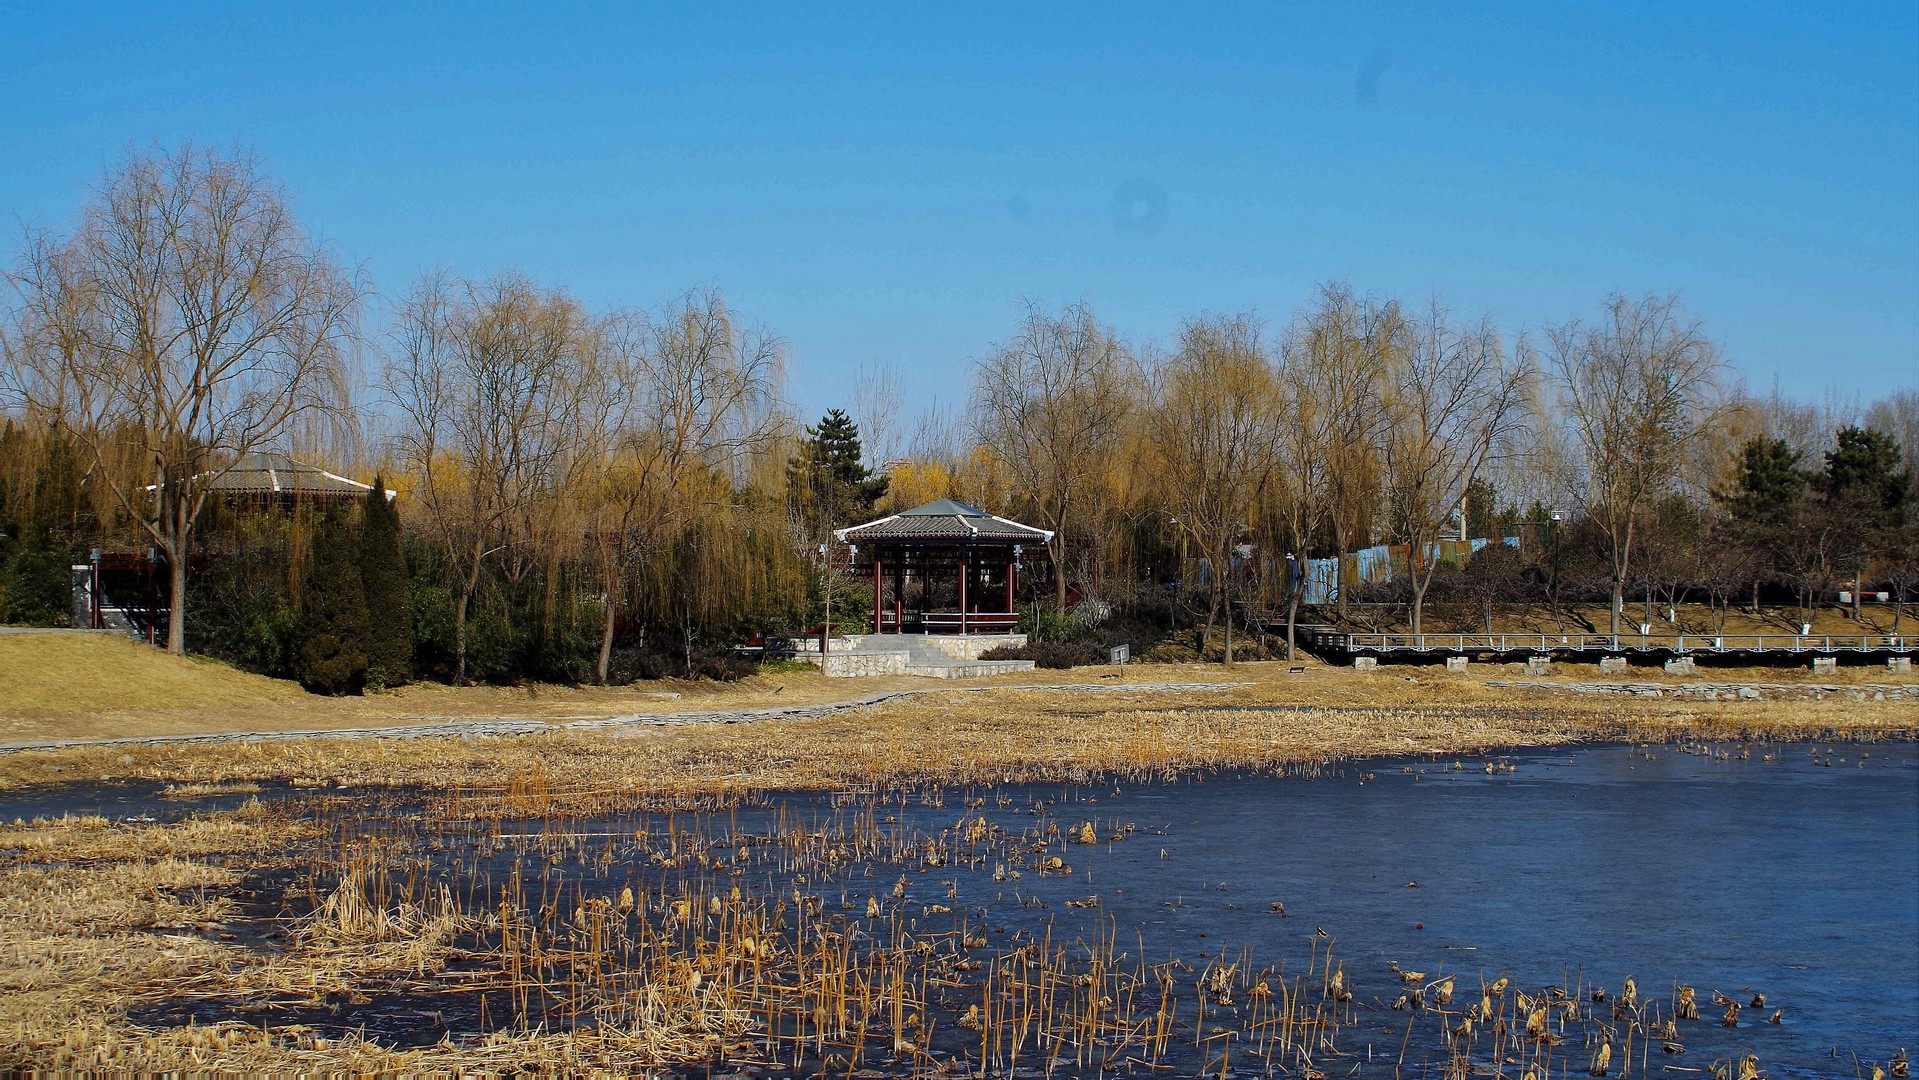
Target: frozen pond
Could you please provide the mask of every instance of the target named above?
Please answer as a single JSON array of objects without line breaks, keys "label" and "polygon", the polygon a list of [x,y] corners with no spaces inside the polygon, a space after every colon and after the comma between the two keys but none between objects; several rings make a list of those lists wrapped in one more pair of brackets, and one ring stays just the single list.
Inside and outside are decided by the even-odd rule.
[{"label": "frozen pond", "polygon": [[[288,803],[325,820],[320,866],[368,834],[400,853],[385,871],[407,896],[446,884],[477,917],[506,903],[523,913],[530,941],[574,942],[537,994],[509,990],[478,960],[451,974],[467,980],[457,994],[420,986],[320,1010],[186,1001],[142,1013],[153,1024],[222,1018],[329,1025],[399,1042],[435,1042],[530,1021],[585,1026],[630,1021],[604,970],[660,951],[647,922],[683,946],[727,937],[721,910],[752,909],[792,949],[829,937],[897,959],[916,1015],[913,1054],[887,1036],[824,1039],[799,1019],[754,1054],[771,1074],[809,1072],[855,1058],[890,1073],[943,1069],[1064,1075],[1301,1075],[1442,1075],[1447,1065],[1519,1076],[1530,1061],[1583,1076],[1599,1043],[1612,1044],[1611,1074],[1682,1076],[1754,1053],[1771,1077],[1836,1076],[1919,1047],[1919,756],[1912,743],[1599,746],[1453,761],[1371,761],[1304,777],[1214,776],[1173,781],[826,794],[772,793],[726,808],[568,813],[562,802],[539,812],[408,795]],[[1068,986],[1053,1023],[1067,1031],[1071,981],[1088,987],[1084,1033],[1039,1051],[1045,1016],[1022,1046],[1010,1032],[1023,991],[1007,957],[1056,951],[1031,977]],[[177,815],[141,787],[35,794],[0,803],[4,818],[57,811]],[[255,930],[307,913],[284,879],[255,881]],[[588,900],[619,925],[594,931],[594,975],[580,974]],[[1513,989],[1469,1032],[1448,1037],[1501,978]],[[474,931],[473,954],[507,949],[512,933],[501,924]],[[1131,1045],[1124,1015],[1168,1027],[1158,1044]],[[1699,1016],[1669,1028],[1679,985],[1695,989]],[[1547,1009],[1559,1046],[1521,1032],[1534,1008]],[[1329,948],[1352,1000],[1327,995]],[[1616,1009],[1626,979],[1636,980],[1640,1011]],[[1004,1034],[961,1022],[980,1003]],[[552,987],[603,981],[590,1002]],[[636,889],[635,912],[620,911],[619,890]],[[1735,1027],[1722,1023],[1728,999],[1742,1006]],[[1204,984],[1232,964],[1209,1002]],[[1271,1042],[1289,1020],[1290,1051]]]}]

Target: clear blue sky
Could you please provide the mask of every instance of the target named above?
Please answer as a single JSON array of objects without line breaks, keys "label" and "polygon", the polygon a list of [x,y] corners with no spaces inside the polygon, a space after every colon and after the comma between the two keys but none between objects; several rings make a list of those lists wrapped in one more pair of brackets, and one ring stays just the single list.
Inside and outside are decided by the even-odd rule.
[{"label": "clear blue sky", "polygon": [[1163,338],[1189,313],[1252,308],[1281,323],[1322,279],[1414,299],[1436,291],[1459,309],[1525,328],[1591,311],[1608,291],[1679,290],[1753,384],[1809,395],[1919,385],[1919,5],[1252,5],[1185,12],[1180,5],[948,6],[944,14],[905,13],[910,6],[692,5],[276,5],[0,4],[0,212],[21,222],[64,225],[104,169],[146,143],[194,140],[256,149],[295,193],[303,219],[391,295],[436,265],[474,276],[515,267],[597,304],[654,305],[693,285],[709,285],[791,342],[795,397],[807,414],[851,400],[851,373],[861,362],[898,363],[910,406],[962,395],[970,361],[1011,331],[1018,299],[1086,300],[1131,338]]}]

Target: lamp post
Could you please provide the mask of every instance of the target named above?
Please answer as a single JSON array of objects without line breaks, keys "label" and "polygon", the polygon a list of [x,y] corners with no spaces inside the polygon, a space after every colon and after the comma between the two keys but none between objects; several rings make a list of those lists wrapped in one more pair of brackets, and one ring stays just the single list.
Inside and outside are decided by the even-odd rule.
[{"label": "lamp post", "polygon": [[823,659],[829,653],[831,633],[831,604],[832,590],[829,545],[823,542],[817,546],[821,562],[821,579],[824,602],[824,615],[821,629],[820,650]]}]

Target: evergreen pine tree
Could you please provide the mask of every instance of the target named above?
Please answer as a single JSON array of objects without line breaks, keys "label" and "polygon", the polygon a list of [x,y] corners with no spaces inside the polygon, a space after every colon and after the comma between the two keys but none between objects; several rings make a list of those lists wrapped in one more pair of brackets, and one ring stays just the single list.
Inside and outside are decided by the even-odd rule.
[{"label": "evergreen pine tree", "polygon": [[1827,496],[1835,501],[1853,499],[1879,525],[1895,520],[1909,496],[1910,483],[1902,468],[1902,453],[1898,442],[1887,434],[1875,430],[1849,426],[1838,431],[1835,448],[1826,454],[1826,469],[1821,485]]},{"label": "evergreen pine tree", "polygon": [[818,426],[808,426],[801,450],[788,464],[788,497],[812,534],[864,522],[889,486],[886,476],[873,474],[862,463],[862,447],[857,426],[843,410],[833,409],[822,418]]},{"label": "evergreen pine tree", "polygon": [[1848,426],[1838,431],[1835,448],[1825,455],[1826,468],[1818,483],[1827,501],[1823,514],[1840,525],[1840,538],[1835,550],[1835,564],[1852,575],[1851,606],[1855,619],[1861,615],[1860,587],[1874,563],[1894,561],[1911,487],[1897,440],[1879,431]]},{"label": "evergreen pine tree", "polygon": [[1760,579],[1785,573],[1792,564],[1797,528],[1807,520],[1810,475],[1800,467],[1801,454],[1783,439],[1761,436],[1749,439],[1742,448],[1738,473],[1739,485],[1733,492],[1716,496],[1727,511],[1726,540],[1752,554],[1752,605],[1758,609]]},{"label": "evergreen pine tree", "polygon": [[296,625],[294,668],[297,678],[312,692],[334,694],[357,692],[364,686],[367,674],[368,611],[361,579],[356,538],[337,513],[326,514],[313,540],[312,560],[305,579]]},{"label": "evergreen pine tree", "polygon": [[1500,519],[1497,488],[1484,477],[1475,476],[1470,482],[1465,493],[1464,506],[1468,538],[1487,538],[1496,539],[1503,535],[1503,523]]},{"label": "evergreen pine tree", "polygon": [[1791,521],[1807,489],[1809,478],[1799,467],[1800,455],[1785,440],[1761,436],[1748,440],[1741,451],[1738,490],[1720,498],[1732,518],[1747,528],[1779,527]]},{"label": "evergreen pine tree", "polygon": [[407,586],[407,570],[401,545],[397,512],[385,492],[383,477],[377,477],[364,502],[359,537],[359,569],[368,617],[366,685],[378,689],[402,685],[412,679],[413,629]]}]

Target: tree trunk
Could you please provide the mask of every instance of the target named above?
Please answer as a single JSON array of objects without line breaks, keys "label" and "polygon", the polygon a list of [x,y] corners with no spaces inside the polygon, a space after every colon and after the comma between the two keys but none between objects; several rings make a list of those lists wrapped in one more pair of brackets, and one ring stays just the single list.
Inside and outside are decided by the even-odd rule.
[{"label": "tree trunk", "polygon": [[1219,615],[1219,594],[1216,580],[1209,583],[1209,603],[1206,621],[1200,635],[1199,660],[1204,663],[1206,651],[1210,648],[1211,635]]},{"label": "tree trunk", "polygon": [[467,652],[467,625],[471,599],[476,595],[486,550],[484,539],[474,543],[470,568],[461,583],[461,593],[456,604],[455,620],[456,642],[456,662],[454,676],[454,686],[466,686]]},{"label": "tree trunk", "polygon": [[1334,555],[1333,571],[1331,585],[1334,595],[1338,620],[1343,627],[1347,616],[1347,598],[1343,584],[1343,573],[1345,553],[1348,547],[1348,541],[1343,526],[1336,524],[1334,529],[1336,548]]},{"label": "tree trunk", "polygon": [[1620,632],[1620,622],[1624,600],[1624,582],[1622,573],[1615,571],[1612,578],[1609,617],[1609,634],[1617,638]]},{"label": "tree trunk", "polygon": [[169,613],[167,635],[167,650],[174,655],[185,656],[184,637],[186,602],[186,591],[185,544],[181,543],[178,555],[169,553]]},{"label": "tree trunk", "polygon": [[1852,602],[1852,617],[1856,624],[1862,620],[1862,605],[1861,591],[1862,571],[1856,568],[1853,580],[1853,587],[1851,596]]},{"label": "tree trunk", "polygon": [[616,619],[616,609],[609,596],[606,610],[596,671],[599,684],[603,686],[608,683],[611,650],[613,642]]},{"label": "tree trunk", "polygon": [[1064,537],[1064,522],[1063,518],[1054,523],[1057,531],[1053,540],[1049,542],[1048,547],[1053,557],[1055,581],[1056,610],[1061,614],[1066,613],[1067,599],[1066,560],[1066,547]]},{"label": "tree trunk", "polygon": [[456,686],[466,685],[466,668],[467,640],[466,627],[470,596],[470,592],[463,588],[456,602],[455,619],[455,668],[453,682]]},{"label": "tree trunk", "polygon": [[171,654],[185,656],[184,642],[186,619],[186,565],[192,519],[187,500],[172,494],[174,484],[162,484],[156,516],[156,545],[167,557],[169,565],[169,607],[167,649]]},{"label": "tree trunk", "polygon": [[1297,618],[1302,590],[1296,586],[1292,591],[1288,603],[1287,626],[1287,658],[1289,662],[1296,660],[1296,638]]},{"label": "tree trunk", "polygon": [[1233,663],[1233,616],[1231,601],[1230,589],[1222,589],[1224,622],[1224,642],[1223,661],[1224,665],[1230,667]]}]

